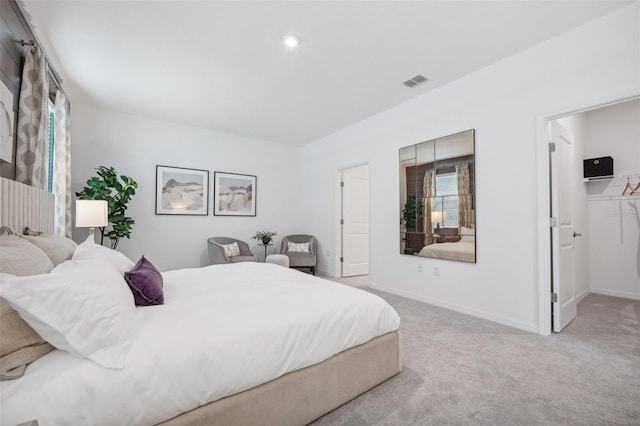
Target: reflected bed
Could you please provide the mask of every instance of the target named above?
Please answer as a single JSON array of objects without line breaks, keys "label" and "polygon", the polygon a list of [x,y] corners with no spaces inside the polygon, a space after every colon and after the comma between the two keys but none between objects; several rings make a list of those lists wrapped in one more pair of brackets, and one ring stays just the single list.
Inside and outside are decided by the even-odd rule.
[{"label": "reflected bed", "polygon": [[451,260],[470,262],[475,262],[475,241],[460,241],[458,242],[435,243],[423,247],[418,254],[419,256]]}]

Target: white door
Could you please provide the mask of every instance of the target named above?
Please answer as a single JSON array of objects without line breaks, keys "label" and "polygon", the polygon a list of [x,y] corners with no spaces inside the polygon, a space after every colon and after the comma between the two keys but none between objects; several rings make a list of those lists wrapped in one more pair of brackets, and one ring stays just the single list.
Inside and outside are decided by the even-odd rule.
[{"label": "white door", "polygon": [[550,124],[550,135],[551,143],[555,145],[555,152],[551,152],[551,214],[556,223],[552,225],[552,291],[557,300],[552,303],[553,322],[553,331],[559,332],[576,317],[577,309],[574,266],[574,238],[575,238],[572,207],[573,203],[574,155],[574,137],[568,130],[554,120]]},{"label": "white door", "polygon": [[342,277],[361,275],[367,275],[369,271],[369,165],[364,165],[344,170],[342,174],[343,189],[342,228]]}]

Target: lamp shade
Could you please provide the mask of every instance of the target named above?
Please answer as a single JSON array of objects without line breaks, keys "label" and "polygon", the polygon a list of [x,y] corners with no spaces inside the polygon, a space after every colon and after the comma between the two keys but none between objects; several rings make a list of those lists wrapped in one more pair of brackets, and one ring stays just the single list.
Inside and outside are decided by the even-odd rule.
[{"label": "lamp shade", "polygon": [[432,223],[441,223],[447,220],[447,212],[445,211],[432,211],[431,219]]},{"label": "lamp shade", "polygon": [[76,227],[104,227],[108,225],[108,204],[106,200],[76,200]]}]

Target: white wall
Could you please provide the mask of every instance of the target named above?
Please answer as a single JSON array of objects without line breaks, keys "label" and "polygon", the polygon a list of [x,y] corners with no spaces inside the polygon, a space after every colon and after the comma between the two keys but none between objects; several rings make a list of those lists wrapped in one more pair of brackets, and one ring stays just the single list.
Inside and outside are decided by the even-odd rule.
[{"label": "white wall", "polygon": [[[613,96],[640,92],[640,51],[638,25],[638,2],[626,8],[513,56],[450,84],[370,118],[304,147],[301,151],[301,176],[302,180],[301,207],[308,216],[309,232],[316,235],[323,246],[330,250],[330,256],[321,258],[321,269],[333,275],[338,274],[336,227],[337,196],[336,171],[347,166],[371,162],[371,282],[373,287],[404,295],[532,331],[546,332],[538,329],[538,234],[537,199],[538,183],[536,119],[598,103]],[[476,128],[477,264],[471,264],[399,255],[398,166],[398,149],[404,146],[470,129]],[[431,273],[435,267],[439,267],[440,277]],[[425,272],[416,271],[421,262]]]},{"label": "white wall", "polygon": [[[588,205],[590,242],[589,247],[589,274],[591,291],[608,295],[640,299],[640,216],[640,198],[628,199],[615,199],[609,200],[590,200]],[[614,105],[585,113],[587,158],[599,157],[608,155],[614,157],[614,171],[616,175],[635,175],[631,180],[634,187],[640,180],[640,99]],[[602,189],[601,183],[588,183],[589,187]]]},{"label": "white wall", "polygon": [[[112,166],[119,172],[135,179],[140,186],[126,213],[136,221],[130,240],[123,239],[118,249],[135,261],[143,254],[161,270],[208,265],[207,238],[213,236],[228,236],[244,240],[253,246],[254,253],[262,256],[264,252],[251,237],[259,230],[277,231],[280,236],[299,232],[296,194],[299,194],[299,148],[240,137],[197,128],[177,125],[73,104],[72,113],[72,188],[74,192],[81,190],[88,178],[95,175],[95,170],[99,165]],[[156,165],[163,165],[210,170],[210,197],[213,189],[213,172],[218,171],[257,175],[257,217],[229,217],[213,216],[210,203],[209,216],[177,216],[155,215]],[[74,238],[78,240],[87,235],[86,230],[74,229]]]},{"label": "white wall", "polygon": [[582,113],[561,118],[557,120],[560,124],[571,132],[574,137],[574,175],[570,182],[563,182],[563,185],[570,185],[573,198],[572,208],[574,228],[574,232],[581,233],[582,237],[574,238],[574,258],[575,296],[579,298],[587,294],[590,288],[589,271],[589,257],[590,237],[588,217],[587,186],[583,181],[583,161],[586,157],[586,114]]}]

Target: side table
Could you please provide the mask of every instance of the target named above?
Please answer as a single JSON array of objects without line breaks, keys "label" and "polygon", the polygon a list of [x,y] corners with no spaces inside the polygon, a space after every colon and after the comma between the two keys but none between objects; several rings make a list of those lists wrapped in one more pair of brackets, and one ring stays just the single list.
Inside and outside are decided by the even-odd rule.
[{"label": "side table", "polygon": [[267,254],[267,250],[268,246],[272,246],[274,245],[273,242],[271,242],[267,244],[260,243],[257,245],[262,246],[264,246],[264,258],[266,262]]}]

